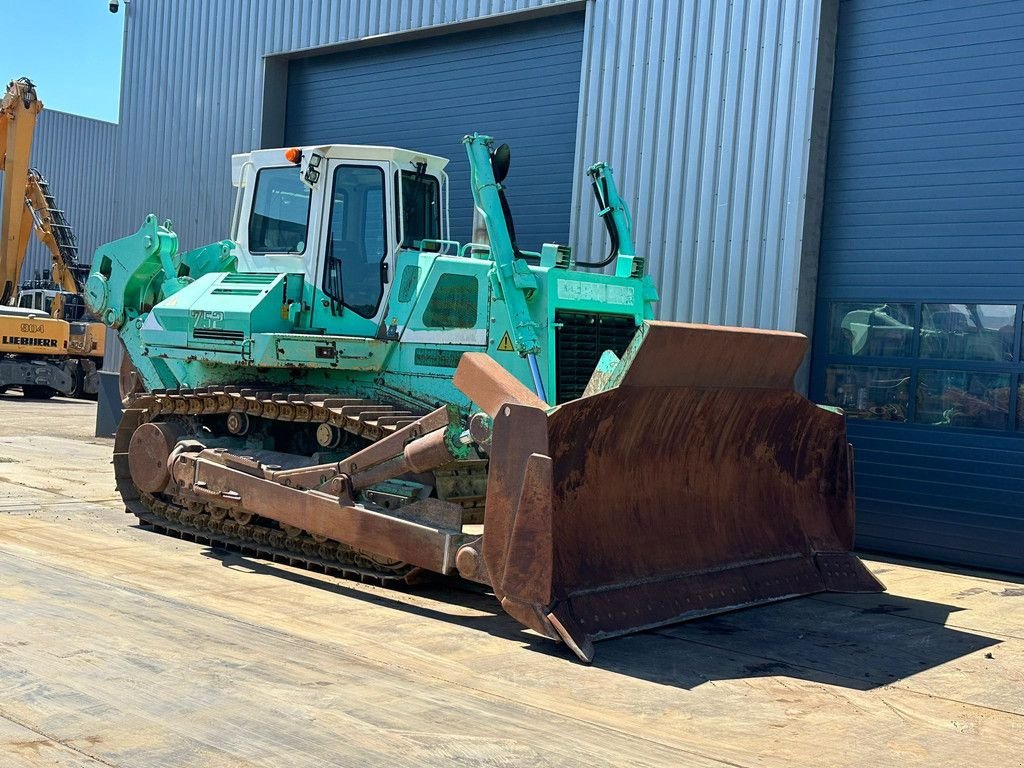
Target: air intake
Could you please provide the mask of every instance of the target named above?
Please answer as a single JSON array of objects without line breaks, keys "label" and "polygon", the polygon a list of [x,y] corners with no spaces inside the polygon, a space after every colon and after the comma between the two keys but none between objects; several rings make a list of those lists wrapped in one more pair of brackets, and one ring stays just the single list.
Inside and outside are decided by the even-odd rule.
[{"label": "air intake", "polygon": [[195,329],[193,332],[193,338],[200,340],[223,341],[234,342],[241,342],[244,338],[244,332],[240,330],[218,329]]}]

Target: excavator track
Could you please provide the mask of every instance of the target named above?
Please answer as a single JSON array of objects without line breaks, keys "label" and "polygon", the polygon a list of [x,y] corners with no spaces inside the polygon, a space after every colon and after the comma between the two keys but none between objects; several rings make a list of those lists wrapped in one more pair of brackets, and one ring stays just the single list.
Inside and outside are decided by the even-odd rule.
[{"label": "excavator track", "polygon": [[[320,426],[326,424],[371,443],[415,421],[418,416],[381,401],[313,394],[282,394],[231,387],[208,387],[190,390],[156,391],[136,396],[127,406],[115,437],[114,463],[117,486],[129,512],[157,532],[190,541],[296,567],[378,583],[412,582],[419,569],[406,563],[379,558],[337,542],[315,538],[304,531],[286,530],[256,515],[231,516],[227,511],[196,498],[180,499],[142,492],[135,486],[129,470],[128,455],[132,434],[144,423],[174,418],[201,421],[204,417],[223,416],[233,413],[268,421]],[[435,473],[439,495],[463,507],[466,523],[482,519],[487,461],[471,460],[451,465]]]}]

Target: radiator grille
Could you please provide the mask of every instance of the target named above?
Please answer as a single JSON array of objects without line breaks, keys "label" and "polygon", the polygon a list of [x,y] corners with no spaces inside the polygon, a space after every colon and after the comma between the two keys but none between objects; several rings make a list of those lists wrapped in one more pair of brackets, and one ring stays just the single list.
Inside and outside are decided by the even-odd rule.
[{"label": "radiator grille", "polygon": [[563,403],[581,396],[603,352],[609,349],[621,357],[636,333],[637,326],[633,316],[570,312],[556,312],[555,348],[556,356],[556,389],[557,403]]}]

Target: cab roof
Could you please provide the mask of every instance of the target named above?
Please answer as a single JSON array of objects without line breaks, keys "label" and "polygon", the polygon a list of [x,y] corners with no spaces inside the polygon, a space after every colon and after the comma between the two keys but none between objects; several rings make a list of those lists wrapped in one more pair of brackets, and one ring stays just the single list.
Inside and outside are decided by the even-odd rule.
[{"label": "cab roof", "polygon": [[[318,151],[329,159],[390,161],[401,167],[406,167],[411,170],[421,163],[425,163],[429,171],[440,173],[450,161],[446,158],[421,152],[394,147],[344,144],[331,144],[327,145],[313,145],[300,147],[304,154],[314,150]],[[232,183],[236,186],[240,185],[243,167],[250,162],[257,168],[279,166],[288,164],[284,157],[285,148],[274,148],[232,155]]]}]

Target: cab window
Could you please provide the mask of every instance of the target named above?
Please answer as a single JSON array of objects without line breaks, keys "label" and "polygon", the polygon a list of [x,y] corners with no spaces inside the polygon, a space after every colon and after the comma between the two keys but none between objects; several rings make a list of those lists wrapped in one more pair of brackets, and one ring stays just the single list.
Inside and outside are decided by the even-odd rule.
[{"label": "cab window", "polygon": [[401,186],[402,200],[401,220],[402,226],[402,248],[415,248],[419,242],[425,239],[437,239],[441,238],[439,182],[435,177],[411,171],[401,171],[398,175]]},{"label": "cab window", "polygon": [[311,192],[301,181],[297,167],[262,168],[257,174],[253,205],[248,228],[249,249],[250,253],[289,253],[300,254],[305,251]]},{"label": "cab window", "polygon": [[333,181],[327,247],[322,287],[327,296],[363,317],[372,318],[376,313],[383,296],[386,272],[387,240],[384,199],[384,173],[380,168],[361,166],[339,166],[335,171]]}]

